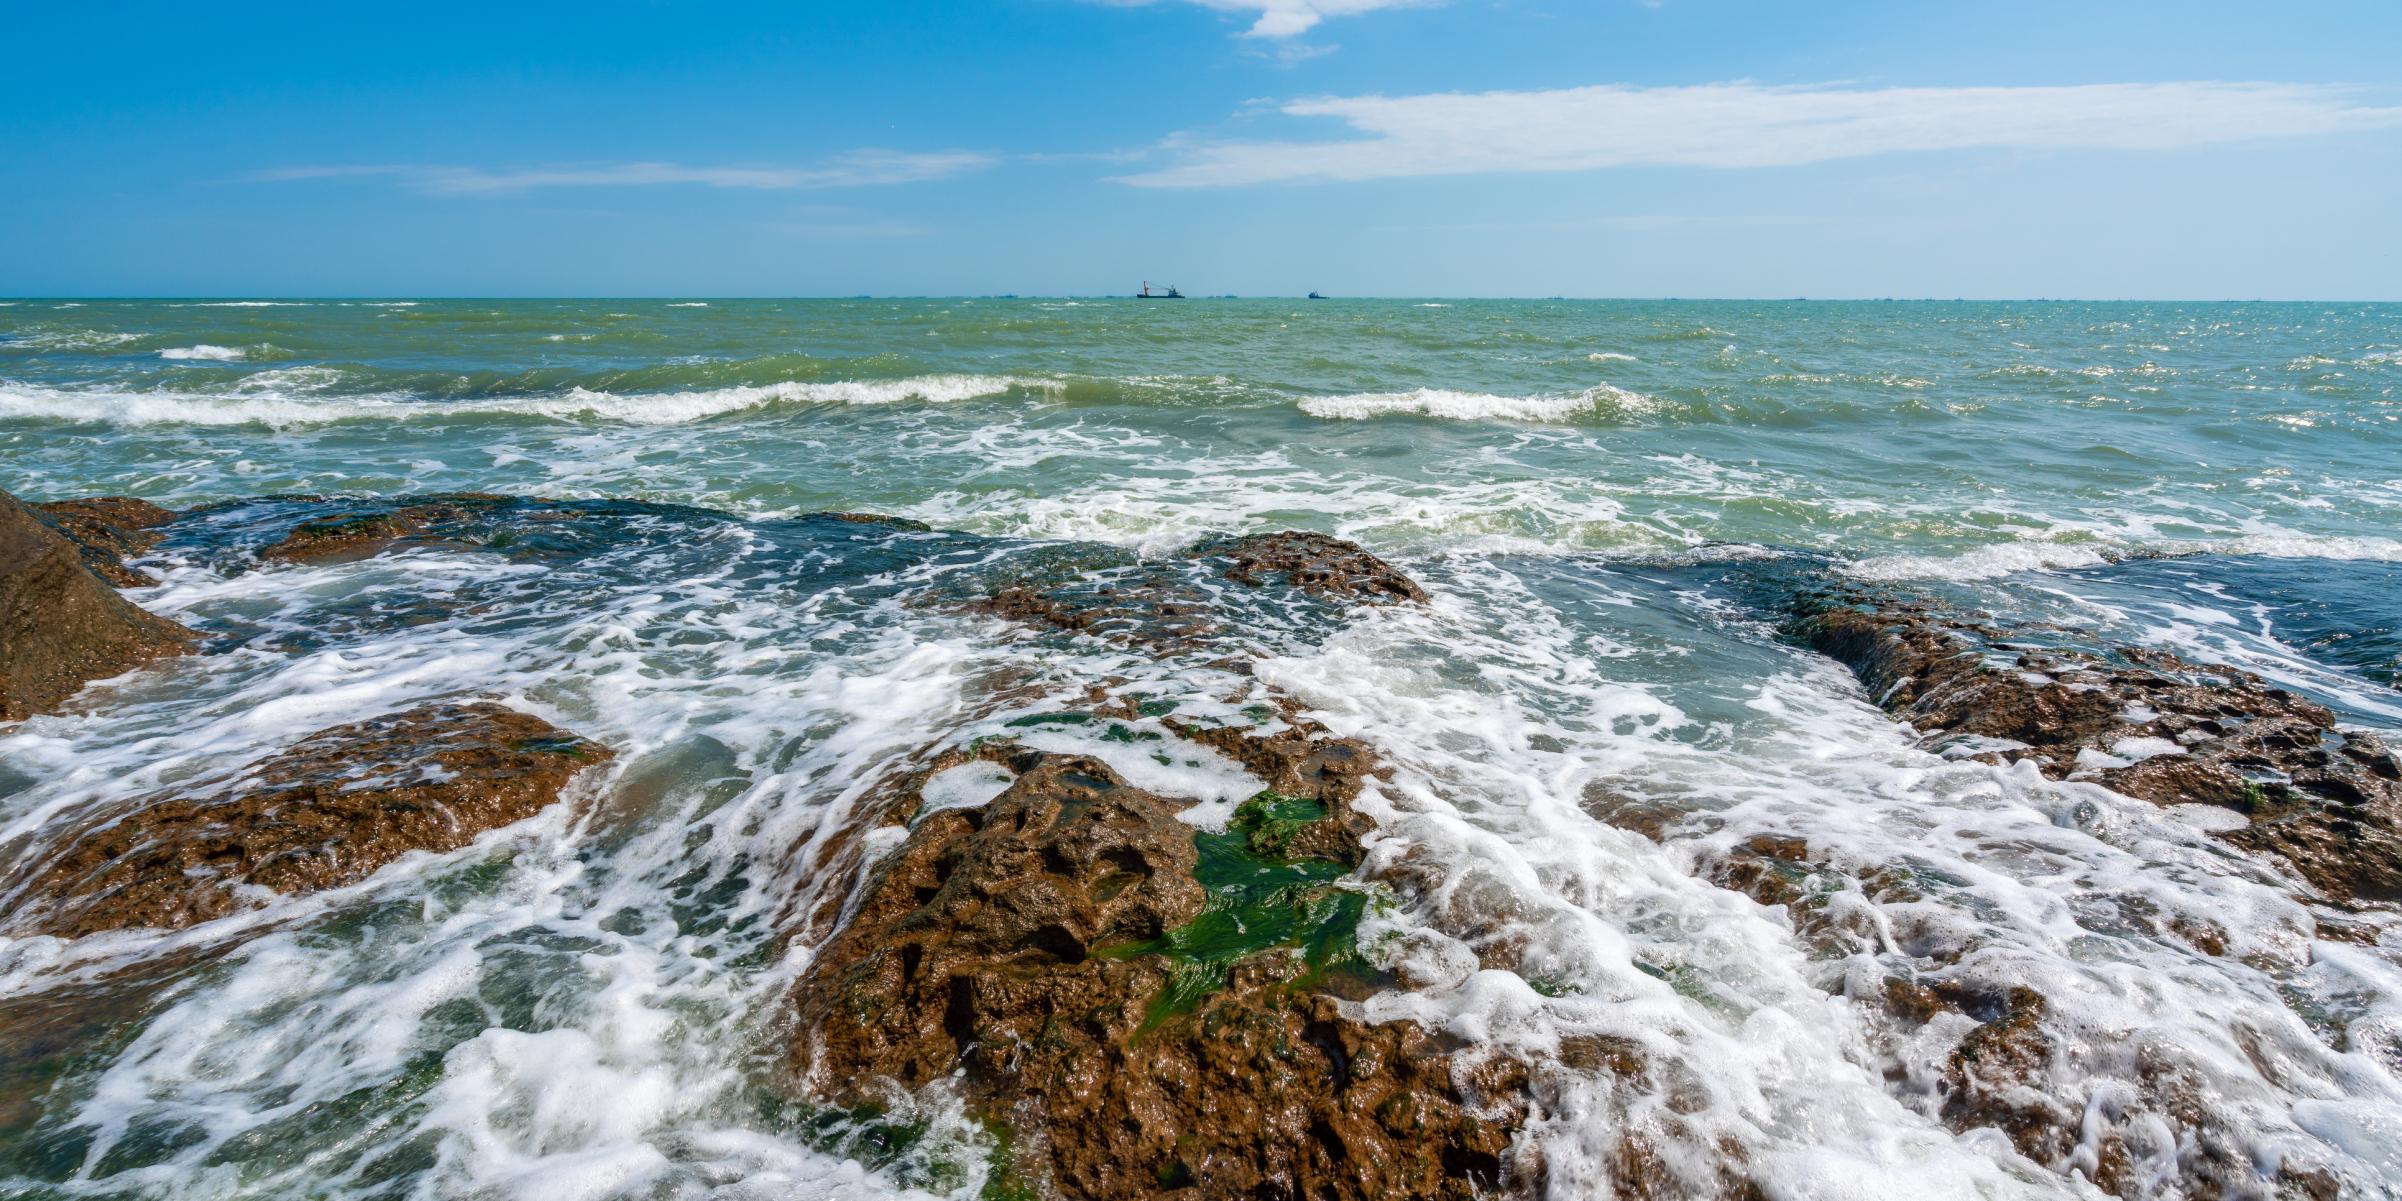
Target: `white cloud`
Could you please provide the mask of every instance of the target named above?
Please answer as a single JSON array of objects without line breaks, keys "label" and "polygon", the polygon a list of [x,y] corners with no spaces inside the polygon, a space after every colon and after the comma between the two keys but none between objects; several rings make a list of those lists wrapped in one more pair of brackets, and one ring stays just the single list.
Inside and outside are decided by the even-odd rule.
[{"label": "white cloud", "polygon": [[509,169],[420,164],[326,165],[283,167],[259,173],[252,178],[270,181],[372,177],[392,177],[421,192],[437,195],[482,195],[512,193],[541,188],[679,185],[776,190],[837,188],[918,182],[947,178],[990,167],[998,161],[992,155],[970,152],[912,153],[864,149],[806,167],[709,167],[660,162],[580,163]]},{"label": "white cloud", "polygon": [[1497,172],[1569,171],[1631,165],[1679,165],[1727,168],[1784,166],[1887,153],[1988,147],[2154,149],[2402,126],[2402,107],[2368,105],[2351,89],[2308,84],[2171,82],[2040,87],[1859,88],[1728,83],[1683,87],[1600,86],[1546,91],[1302,99],[1278,106],[1287,116],[1336,118],[1363,136],[1348,139],[1203,142],[1180,138],[1168,144],[1181,160],[1122,180],[1141,187],[1209,187],[1287,181],[1337,181]]},{"label": "white cloud", "polygon": [[[1247,15],[1256,14],[1255,23],[1245,32],[1247,37],[1274,39],[1292,38],[1311,30],[1328,18],[1353,16],[1384,9],[1421,6],[1442,0],[1188,0],[1210,9]],[[1104,0],[1111,3],[1146,5],[1153,0]]]}]

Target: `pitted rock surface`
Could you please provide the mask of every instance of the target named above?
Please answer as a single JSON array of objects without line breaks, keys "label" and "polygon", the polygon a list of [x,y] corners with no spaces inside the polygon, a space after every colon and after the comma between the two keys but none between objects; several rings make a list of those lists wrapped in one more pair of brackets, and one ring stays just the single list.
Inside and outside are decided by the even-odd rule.
[{"label": "pitted rock surface", "polygon": [[1278,579],[1292,587],[1322,596],[1372,602],[1426,601],[1429,595],[1413,580],[1354,542],[1311,531],[1281,531],[1205,542],[1187,551],[1187,557],[1225,560],[1224,575],[1254,587]]},{"label": "pitted rock surface", "polygon": [[368,721],[320,730],[207,795],[159,794],[72,836],[15,893],[19,930],[70,936],[130,927],[180,928],[232,914],[251,905],[251,889],[295,895],[355,883],[411,851],[449,851],[548,807],[578,772],[612,757],[609,749],[535,717],[488,702],[428,704]]},{"label": "pitted rock surface", "polygon": [[1005,581],[968,606],[1027,624],[1100,637],[1161,652],[1201,650],[1236,623],[1223,598],[1224,580],[1261,595],[1282,594],[1321,614],[1355,605],[1426,601],[1428,595],[1414,580],[1355,544],[1317,533],[1285,531],[1205,540],[1173,558],[1121,565],[1105,571],[1084,571],[1062,581]]},{"label": "pitted rock surface", "polygon": [[2372,734],[2339,730],[2329,709],[2240,669],[2188,662],[2163,650],[2123,647],[2102,652],[2032,646],[1986,624],[1945,616],[1909,602],[1834,605],[1800,620],[1794,628],[1804,642],[1848,664],[1882,706],[1926,733],[1929,742],[1999,761],[2028,759],[2050,777],[2091,779],[2125,795],[2162,804],[2207,804],[2242,813],[2250,824],[2221,835],[2227,842],[2273,857],[2333,900],[2402,901],[2402,758]]},{"label": "pitted rock surface", "polygon": [[1063,1198],[1471,1198],[1513,1186],[1509,1152],[1524,1073],[1455,1074],[1448,1049],[1413,1022],[1372,1023],[1346,1014],[1343,1002],[1310,988],[1296,954],[1268,950],[1240,960],[1194,1009],[1162,1015],[1155,1005],[1175,975],[1163,956],[1125,953],[1201,915],[1209,896],[1195,878],[1194,831],[1175,817],[1186,803],[1131,787],[1098,759],[988,746],[980,753],[1016,773],[1008,789],[980,809],[945,809],[923,816],[900,848],[874,869],[845,928],[821,949],[796,989],[795,1071],[821,1096],[846,1104],[875,1100],[877,1080],[914,1088],[957,1077],[976,1109],[1015,1131],[1022,1168]]}]

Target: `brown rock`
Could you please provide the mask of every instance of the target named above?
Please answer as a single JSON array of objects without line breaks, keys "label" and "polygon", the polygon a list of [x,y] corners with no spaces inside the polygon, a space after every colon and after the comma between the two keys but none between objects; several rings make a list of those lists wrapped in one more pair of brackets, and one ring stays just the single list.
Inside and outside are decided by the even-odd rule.
[{"label": "brown rock", "polygon": [[852,524],[875,525],[912,532],[930,532],[932,527],[921,521],[888,515],[860,512],[820,511],[803,514],[804,519],[828,520]]},{"label": "brown rock", "polygon": [[[1244,954],[1222,969],[1165,952],[1180,931],[1225,902],[1202,885],[1194,831],[1174,816],[1186,803],[1133,788],[1097,760],[987,745],[979,754],[1015,772],[1012,786],[982,808],[930,813],[866,883],[848,925],[821,949],[796,989],[795,1070],[823,1097],[848,1105],[872,1100],[877,1079],[918,1087],[957,1076],[975,1109],[1012,1127],[1022,1168],[1065,1198],[1465,1198],[1511,1184],[1509,1149],[1525,1075],[1455,1076],[1449,1051],[1412,1022],[1372,1023],[1347,1016],[1298,951],[1281,947]],[[1340,798],[1352,778],[1346,747],[1301,755],[1263,744],[1254,753],[1286,762],[1288,782]],[[1333,804],[1315,826],[1339,826]]]},{"label": "brown rock", "polygon": [[335,514],[299,523],[282,539],[259,552],[262,560],[290,562],[343,562],[372,557],[404,544],[431,545],[447,542],[440,534],[440,526],[469,520],[478,513],[511,504],[512,498],[491,494],[463,493],[443,495],[396,507]]},{"label": "brown rock", "polygon": [[1183,552],[1184,563],[1161,561],[1127,565],[1056,584],[1006,582],[969,606],[1017,621],[1106,638],[1164,653],[1203,649],[1223,628],[1214,589],[1190,575],[1195,564],[1217,564],[1223,577],[1256,589],[1281,585],[1333,606],[1426,599],[1425,591],[1411,579],[1353,543],[1314,533],[1288,531],[1203,541]]},{"label": "brown rock", "polygon": [[[2204,803],[2242,812],[2253,824],[2220,837],[2280,862],[2334,900],[2402,901],[2402,768],[2393,752],[2371,734],[2339,732],[2329,709],[2238,669],[2193,663],[2150,648],[2028,649],[2011,642],[2011,633],[1905,601],[1835,604],[1797,622],[1796,633],[1810,645],[1847,663],[1879,703],[1943,744],[1968,736],[2005,741],[1978,757],[2032,760],[2048,776],[2089,778],[2126,795],[2160,804]],[[2128,763],[2110,754],[2121,740],[2160,739],[2181,749]]]},{"label": "brown rock", "polygon": [[153,503],[135,498],[111,496],[39,503],[29,506],[77,547],[86,566],[104,580],[119,588],[146,587],[157,583],[155,576],[129,565],[127,561],[154,546],[163,538],[155,529],[173,520],[176,514]]},{"label": "brown rock", "polygon": [[1206,542],[1188,551],[1188,556],[1226,559],[1225,576],[1255,587],[1278,577],[1289,586],[1318,595],[1375,602],[1396,600],[1425,601],[1429,597],[1419,584],[1355,543],[1315,532],[1281,531]]},{"label": "brown rock", "polygon": [[452,851],[483,833],[524,819],[551,804],[577,772],[612,757],[607,748],[495,703],[433,703],[364,722],[321,730],[241,774],[227,789],[212,795],[157,794],[78,833],[12,892],[26,899],[14,924],[25,930],[68,936],[128,927],[180,928],[231,914],[250,904],[241,894],[251,887],[292,895],[355,883],[410,851]]},{"label": "brown rock", "polygon": [[161,657],[184,652],[194,637],[186,628],[130,604],[92,572],[77,547],[13,497],[0,491],[0,721],[13,721],[51,710],[90,680],[114,676]]}]

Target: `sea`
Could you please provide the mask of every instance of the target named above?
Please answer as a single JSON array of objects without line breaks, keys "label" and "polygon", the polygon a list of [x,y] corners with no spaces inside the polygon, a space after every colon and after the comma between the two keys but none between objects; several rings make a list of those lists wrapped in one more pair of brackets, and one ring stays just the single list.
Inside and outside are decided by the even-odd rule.
[{"label": "sea", "polygon": [[[1858,981],[1963,963],[2042,992],[2068,1048],[2029,1083],[2111,1115],[2161,1054],[2204,1083],[2189,1098],[2258,1165],[2308,1164],[2362,1198],[2402,1192],[2402,932],[2381,944],[2314,937],[2318,902],[2184,813],[1922,747],[1838,664],[1788,642],[1739,582],[1801,570],[2241,667],[2329,705],[2345,725],[2402,738],[2402,304],[1134,299],[1130,298],[0,301],[0,486],[27,500],[126,494],[178,508],[293,494],[347,500],[454,491],[641,502],[641,518],[574,554],[509,556],[445,547],[336,563],[263,565],[241,504],[154,551],[138,603],[199,630],[213,651],[90,687],[61,712],[0,729],[0,865],[17,872],[88,814],[269,756],[302,734],[436,699],[495,698],[617,748],[595,793],[447,855],[415,855],[366,882],[185,931],[0,939],[0,1195],[33,1198],[975,1198],[993,1177],[994,1136],[942,1090],[894,1100],[900,1124],[815,1111],[782,1078],[785,997],[812,948],[786,936],[792,914],[842,888],[799,853],[860,810],[895,770],[1076,700],[1101,677],[1200,703],[1266,688],[1384,758],[1367,869],[1408,864],[1445,885],[1383,894],[1374,944],[1395,982],[1366,1009],[1539,1061],[1575,1034],[1631,1040],[1673,1071],[1569,1086],[1527,1124],[1558,1197],[1606,1197],[1620,1134],[1656,1122],[1667,1153],[1728,1155],[1773,1198],[2095,1197],[2076,1175],[2023,1159],[1998,1132],[1947,1126],[1934,1088],[1950,1044],[1881,1034]],[[1432,599],[1315,623],[1238,615],[1251,676],[1090,639],[1034,638],[947,596],[1018,563],[1139,564],[1215,534],[1289,529],[1353,539],[1423,583]],[[1699,865],[1752,835],[1801,835],[1841,873],[1905,872],[1909,902],[1844,901],[1885,938],[1841,956],[1798,934],[1790,914],[1711,883]],[[823,510],[909,517],[930,534],[862,542],[795,518]],[[1244,796],[1239,766],[1180,764],[1185,795]],[[2164,935],[2164,914],[2226,930],[2221,955]],[[1058,723],[1044,744],[1125,759],[1127,747]],[[1672,817],[1659,840],[1604,819],[1631,800]],[[2135,1190],[2184,1197],[2172,1146]]]}]

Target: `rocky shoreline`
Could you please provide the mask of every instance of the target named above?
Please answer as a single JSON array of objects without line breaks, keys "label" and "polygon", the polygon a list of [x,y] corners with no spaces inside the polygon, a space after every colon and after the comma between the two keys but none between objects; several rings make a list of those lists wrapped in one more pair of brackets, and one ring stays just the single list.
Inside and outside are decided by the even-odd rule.
[{"label": "rocky shoreline", "polygon": [[[999,1138],[1005,1164],[986,1195],[1079,1198],[1456,1198],[1543,1195],[1548,1176],[1526,1131],[1547,1065],[1466,1046],[1408,1020],[1371,1021],[1359,1001],[1396,984],[1359,937],[1364,916],[1414,884],[1367,868],[1378,829],[1358,803],[1388,772],[1371,744],[1336,735],[1272,692],[1241,719],[1182,709],[1116,677],[1090,680],[1088,708],[1027,716],[1010,735],[930,745],[902,772],[876,783],[833,848],[815,858],[824,903],[794,917],[785,941],[803,951],[774,1057],[794,1093],[842,1112],[878,1112],[925,1088],[951,1089]],[[1781,597],[1781,636],[1847,665],[1872,699],[1944,758],[2027,764],[2050,780],[2225,814],[2212,835],[2331,913],[2383,911],[2402,898],[2402,756],[2314,702],[2244,671],[1948,608],[1930,598],[1811,581]],[[0,884],[12,938],[194,927],[289,897],[359,884],[411,853],[450,853],[607,782],[613,748],[486,699],[460,698],[315,731],[267,758],[131,800],[53,840],[46,858]],[[2033,1085],[2066,1050],[2049,998],[2026,986],[1937,971],[1890,974],[1852,999],[1875,1010],[1887,1041],[1951,1030],[1928,1105],[1954,1131],[1998,1130],[2028,1160],[2120,1196],[2142,1193],[2129,1143],[2151,1122],[2174,1132],[2186,1184],[2203,1191],[2334,1197],[2332,1176],[2246,1160],[2193,1097],[2202,1084],[2166,1060],[2139,1068],[2108,1117]],[[1236,633],[1229,606],[1263,606],[1299,628],[1336,627],[1364,607],[1428,604],[1424,586],[1354,543],[1290,531],[1211,539],[1160,559],[1082,562],[911,601],[1004,620],[1023,637],[1080,640],[1248,680],[1255,649]],[[60,710],[83,685],[207,647],[200,635],[141,609],[118,592],[158,583],[139,561],[190,517],[123,497],[28,505],[0,494],[0,722]],[[354,503],[310,497],[262,501],[243,567],[342,562],[419,549],[572,557],[594,521],[640,520],[666,507],[459,494]],[[1700,857],[1704,878],[1786,912],[1797,938],[1833,956],[1857,951],[1864,934],[1813,881],[1840,873],[1879,903],[1914,899],[1912,879],[1883,865],[1834,864],[1803,832],[1752,838]],[[1085,754],[1036,745],[1047,722],[1234,763],[1262,786],[1221,821],[1194,820],[1209,804]],[[1713,1185],[1675,1175],[1630,1141],[1614,1182],[1629,1197],[1766,1196],[1730,1151]],[[1560,1052],[1571,1068],[1645,1077],[1641,1051],[1585,1040]],[[876,537],[940,536],[920,524],[869,513],[804,516]],[[985,783],[974,804],[941,799],[962,771]],[[2177,934],[2204,955],[2225,953],[2197,924]],[[1617,820],[1658,840],[1662,824],[1631,810]]]}]

